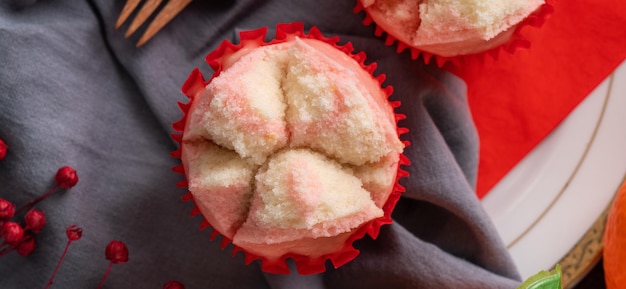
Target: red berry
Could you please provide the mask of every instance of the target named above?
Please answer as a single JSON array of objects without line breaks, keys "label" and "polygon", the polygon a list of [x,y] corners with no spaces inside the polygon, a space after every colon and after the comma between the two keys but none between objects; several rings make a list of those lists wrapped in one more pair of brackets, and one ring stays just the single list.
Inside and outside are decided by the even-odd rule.
[{"label": "red berry", "polygon": [[7,149],[8,151],[8,147],[0,138],[0,160],[4,159],[6,155]]},{"label": "red berry", "polygon": [[15,212],[15,205],[7,200],[3,199],[0,198],[0,220],[8,220],[12,218],[14,216]]},{"label": "red berry", "polygon": [[30,209],[26,214],[24,217],[24,220],[26,224],[26,228],[36,233],[41,231],[46,223],[46,220],[43,212],[35,209]]},{"label": "red berry", "polygon": [[17,253],[22,256],[27,256],[29,255],[35,250],[36,246],[35,238],[31,235],[27,235],[17,244],[16,249]]},{"label": "red berry", "polygon": [[6,222],[3,227],[2,233],[2,237],[7,244],[13,245],[20,241],[23,237],[24,235],[24,231],[22,227],[17,223],[13,222]]},{"label": "red berry", "polygon": [[65,233],[70,241],[74,241],[79,240],[82,236],[82,228],[81,228],[75,224],[68,226]]},{"label": "red berry", "polygon": [[58,170],[55,176],[55,181],[60,188],[67,189],[71,188],[75,186],[78,181],[78,177],[76,171],[76,170],[69,166],[64,166]]},{"label": "red berry", "polygon": [[177,281],[173,280],[164,284],[164,285],[163,289],[185,289],[185,286],[181,283]]},{"label": "red berry", "polygon": [[105,253],[106,258],[114,264],[126,263],[128,260],[128,256],[129,252],[125,244],[121,241],[113,240],[107,245]]}]

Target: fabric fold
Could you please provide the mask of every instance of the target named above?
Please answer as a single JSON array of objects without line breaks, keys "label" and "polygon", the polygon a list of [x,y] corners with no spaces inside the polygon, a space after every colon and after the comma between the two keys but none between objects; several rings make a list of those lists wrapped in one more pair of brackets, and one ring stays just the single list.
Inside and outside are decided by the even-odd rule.
[{"label": "fabric fold", "polygon": [[[65,228],[75,222],[84,228],[83,238],[73,244],[54,284],[60,288],[86,288],[95,286],[106,269],[103,249],[110,240],[122,240],[130,251],[129,261],[114,268],[106,282],[110,288],[157,288],[173,278],[191,288],[512,288],[521,282],[512,261],[474,193],[478,155],[478,140],[468,107],[464,82],[447,72],[411,59],[408,53],[399,54],[374,35],[372,29],[361,25],[361,17],[352,13],[354,3],[330,1],[195,1],[142,48],[134,48],[142,28],[128,40],[123,37],[125,25],[119,31],[112,28],[124,1],[93,0],[91,4],[62,0],[36,2],[19,10],[5,7],[0,8],[0,55],[4,65],[0,70],[0,107],[0,136],[9,146],[9,154],[0,164],[0,197],[21,204],[44,192],[51,183],[55,170],[68,163],[76,168],[80,178],[78,185],[69,191],[56,194],[37,205],[47,213],[48,225],[37,237],[37,250],[30,256],[6,255],[0,263],[0,288],[42,288],[54,268],[66,241]],[[402,125],[411,129],[408,135],[411,178],[404,181],[407,191],[394,214],[395,223],[385,227],[377,240],[363,239],[355,244],[362,254],[345,266],[312,276],[262,274],[256,263],[246,266],[241,253],[233,257],[215,241],[209,241],[211,230],[198,230],[201,218],[189,218],[190,204],[179,199],[186,192],[175,187],[181,177],[170,170],[177,162],[168,155],[175,147],[169,136],[171,124],[181,117],[176,101],[187,102],[179,89],[191,71],[197,66],[208,76],[211,72],[202,58],[224,39],[236,41],[236,31],[302,20],[306,27],[316,25],[326,36],[339,35],[342,42],[351,41],[357,51],[364,51],[370,60],[379,63],[375,74],[386,73],[386,84],[394,87],[393,100],[402,100],[400,111],[408,116]]]}]

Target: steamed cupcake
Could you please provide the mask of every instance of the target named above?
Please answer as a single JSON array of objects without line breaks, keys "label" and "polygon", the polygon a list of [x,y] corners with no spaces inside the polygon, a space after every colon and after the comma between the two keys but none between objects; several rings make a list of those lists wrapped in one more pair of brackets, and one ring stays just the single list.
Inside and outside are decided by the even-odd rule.
[{"label": "steamed cupcake", "polygon": [[216,71],[207,83],[195,69],[182,90],[192,99],[189,105],[181,105],[186,117],[174,126],[183,133],[179,152],[191,197],[210,226],[247,255],[247,260],[260,259],[264,272],[287,273],[286,258],[294,259],[299,272],[305,274],[325,271],[325,260],[331,260],[336,268],[357,256],[358,252],[351,243],[367,234],[375,238],[381,225],[391,222],[389,216],[403,188],[397,184],[397,179],[407,174],[398,167],[408,162],[401,154],[406,143],[400,142],[396,121],[400,119],[387,99],[392,90],[380,88],[384,76],[374,78],[371,74],[374,66],[363,66],[364,54],[351,54],[351,46],[336,46],[337,39],[324,38],[314,27],[309,34],[304,34],[302,24],[278,25],[276,39],[268,43],[264,42],[265,29],[241,33],[241,43],[236,45],[226,42],[207,56],[207,61]]},{"label": "steamed cupcake", "polygon": [[401,48],[406,45],[420,51],[439,56],[444,58],[481,53],[505,45],[521,45],[512,40],[519,40],[519,27],[525,25],[525,21],[531,19],[532,25],[540,25],[552,8],[545,5],[545,0],[418,0],[360,0],[355,11],[365,10],[367,14],[366,23],[376,22],[377,27],[377,34],[388,33],[389,41],[398,40],[401,44]]}]

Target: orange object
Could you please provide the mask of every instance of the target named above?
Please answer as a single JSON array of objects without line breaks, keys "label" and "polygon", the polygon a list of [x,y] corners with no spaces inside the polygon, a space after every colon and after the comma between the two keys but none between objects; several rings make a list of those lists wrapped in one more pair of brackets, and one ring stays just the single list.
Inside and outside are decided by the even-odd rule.
[{"label": "orange object", "polygon": [[604,234],[604,267],[607,289],[621,289],[626,288],[626,199],[626,181],[619,190],[609,213]]}]

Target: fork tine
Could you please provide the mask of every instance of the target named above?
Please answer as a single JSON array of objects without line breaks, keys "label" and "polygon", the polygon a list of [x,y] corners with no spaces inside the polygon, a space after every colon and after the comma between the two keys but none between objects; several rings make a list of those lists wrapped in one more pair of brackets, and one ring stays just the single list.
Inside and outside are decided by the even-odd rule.
[{"label": "fork tine", "polygon": [[127,19],[130,15],[136,8],[140,2],[142,0],[127,0],[123,9],[115,25],[115,29],[118,29]]},{"label": "fork tine", "polygon": [[147,0],[143,5],[141,9],[133,20],[130,26],[125,35],[126,39],[135,32],[147,19],[155,10],[161,4],[162,0]]},{"label": "fork tine", "polygon": [[154,20],[149,26],[144,33],[138,42],[137,47],[141,46],[150,39],[165,25],[169,22],[193,0],[170,0],[166,5],[159,13]]}]

